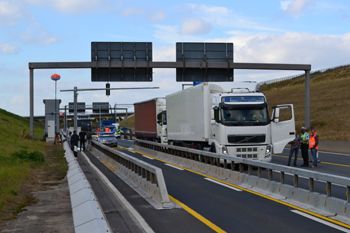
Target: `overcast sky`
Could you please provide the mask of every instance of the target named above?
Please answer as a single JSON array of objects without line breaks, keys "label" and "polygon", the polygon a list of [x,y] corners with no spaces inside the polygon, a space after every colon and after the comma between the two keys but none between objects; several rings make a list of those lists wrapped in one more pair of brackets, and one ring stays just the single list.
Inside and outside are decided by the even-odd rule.
[{"label": "overcast sky", "polygon": [[[23,116],[29,116],[29,62],[51,62],[90,61],[91,41],[153,42],[153,61],[175,61],[175,42],[234,42],[234,62],[285,63],[312,64],[312,70],[350,64],[350,0],[305,0],[283,1],[270,0],[224,1],[219,0],[215,1],[198,0],[188,1],[88,0],[0,0],[0,82],[1,108]],[[112,105],[137,102],[173,93],[181,89],[181,83],[175,82],[175,70],[155,69],[152,83],[111,83],[111,87],[160,87],[159,90],[125,91],[111,91],[111,97],[106,97],[104,91],[79,93],[78,101],[85,102],[89,105],[93,102],[108,102]],[[78,70],[35,70],[34,115],[44,115],[43,99],[53,99],[55,84],[49,77],[55,73],[60,74],[57,97],[62,100],[61,107],[73,101],[73,93],[58,92],[62,89],[105,87],[105,83],[91,82],[91,71],[82,69]],[[234,71],[234,81],[262,81],[297,74],[301,72],[281,71],[241,71]]]}]

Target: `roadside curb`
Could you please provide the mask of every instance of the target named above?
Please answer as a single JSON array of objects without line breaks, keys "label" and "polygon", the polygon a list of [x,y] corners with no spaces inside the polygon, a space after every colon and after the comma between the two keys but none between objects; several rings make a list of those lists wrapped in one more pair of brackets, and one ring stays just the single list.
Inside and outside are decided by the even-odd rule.
[{"label": "roadside curb", "polygon": [[71,150],[67,142],[64,142],[63,146],[65,151],[65,157],[67,161],[69,168],[67,173],[67,177],[70,194],[74,226],[76,233],[94,232],[98,233],[107,232],[112,232],[100,205],[85,175],[80,167]]}]

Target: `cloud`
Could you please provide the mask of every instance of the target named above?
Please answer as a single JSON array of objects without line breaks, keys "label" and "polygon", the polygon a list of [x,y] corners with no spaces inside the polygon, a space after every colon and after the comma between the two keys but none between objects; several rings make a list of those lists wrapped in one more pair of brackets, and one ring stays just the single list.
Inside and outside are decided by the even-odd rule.
[{"label": "cloud", "polygon": [[19,37],[22,38],[20,39],[26,43],[39,44],[41,44],[47,45],[58,42],[59,38],[45,29],[42,25],[38,23],[34,23],[27,27],[25,31],[21,33]]},{"label": "cloud", "polygon": [[[345,64],[343,65],[350,64],[350,33],[342,35],[325,35],[306,33],[290,32],[292,33],[278,34],[270,34],[266,35],[260,34],[249,36],[236,36],[228,38],[216,39],[210,41],[223,42],[234,42],[234,57],[236,62],[274,63],[312,64],[312,70],[315,70]],[[272,77],[267,79],[274,79]]]},{"label": "cloud", "polygon": [[285,11],[285,14],[290,15],[297,16],[299,15],[308,7],[315,4],[314,1],[315,0],[295,0],[291,1],[284,1],[280,2],[281,4],[282,9]]},{"label": "cloud", "polygon": [[121,16],[126,17],[130,17],[139,15],[143,15],[145,12],[145,10],[143,9],[136,8],[130,7],[132,8],[126,8],[122,10],[121,11]]},{"label": "cloud", "polygon": [[190,18],[192,19],[187,19],[182,25],[180,29],[180,34],[187,35],[202,35],[210,33],[211,29],[211,25],[203,20],[199,18]]},{"label": "cloud", "polygon": [[162,10],[158,10],[154,15],[150,16],[150,21],[153,22],[158,22],[162,21],[165,17],[165,12]]},{"label": "cloud", "polygon": [[206,22],[210,22],[213,27],[224,27],[228,30],[234,28],[243,28],[256,30],[267,31],[282,31],[274,28],[265,27],[261,26],[260,23],[256,22],[249,18],[241,16],[240,14],[228,8],[224,7],[213,6],[209,6],[201,4],[184,4],[180,6],[179,12],[185,12],[186,17],[196,16],[192,18],[199,18]]},{"label": "cloud", "polygon": [[82,0],[26,0],[32,4],[39,5],[47,6],[61,13],[66,14],[79,14],[90,13],[97,10],[98,9],[107,1],[103,0],[88,0],[90,1]]},{"label": "cloud", "polygon": [[19,47],[12,44],[4,41],[0,39],[0,53],[5,55],[6,54],[16,54],[18,52],[19,48]]},{"label": "cloud", "polygon": [[21,20],[27,20],[33,17],[27,12],[25,2],[15,0],[11,1],[5,1],[7,0],[3,1],[0,1],[0,26],[13,26],[17,24]]},{"label": "cloud", "polygon": [[349,19],[350,18],[350,14],[344,14],[340,17],[342,17],[342,19]]}]

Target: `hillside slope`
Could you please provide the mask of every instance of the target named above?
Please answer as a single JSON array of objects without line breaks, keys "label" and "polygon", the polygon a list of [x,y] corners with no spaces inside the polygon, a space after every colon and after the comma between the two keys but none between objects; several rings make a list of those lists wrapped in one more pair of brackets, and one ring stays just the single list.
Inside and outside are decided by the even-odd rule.
[{"label": "hillside slope", "polygon": [[[344,140],[350,140],[350,66],[346,66],[320,73],[312,74],[310,79],[311,83],[311,126],[315,127],[321,139]],[[302,77],[272,84],[262,85],[261,89],[266,95],[271,111],[271,107],[280,104],[293,104],[295,112],[296,126],[298,130],[304,125],[305,97],[305,84],[304,75]]]}]

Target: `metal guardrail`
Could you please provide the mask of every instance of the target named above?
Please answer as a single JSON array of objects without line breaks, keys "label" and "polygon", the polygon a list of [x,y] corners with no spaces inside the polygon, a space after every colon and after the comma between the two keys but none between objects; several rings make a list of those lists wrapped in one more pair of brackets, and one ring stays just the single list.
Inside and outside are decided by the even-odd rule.
[{"label": "metal guardrail", "polygon": [[[299,74],[285,77],[269,80],[260,82],[260,86],[261,85],[269,84],[274,83],[289,80],[305,76],[305,74],[303,73],[301,74]],[[310,72],[310,75],[318,73],[322,73],[339,68],[346,67],[346,66],[350,66],[350,64],[346,65],[339,66],[323,69],[322,69]]]},{"label": "metal guardrail", "polygon": [[159,143],[141,140],[136,140],[135,144],[139,146],[162,152],[203,163],[216,166],[221,168],[221,164],[220,160],[223,161],[223,169],[228,169],[227,164],[231,162],[231,170],[235,170],[233,164],[239,164],[239,172],[243,172],[243,165],[248,165],[248,174],[252,176],[252,167],[258,167],[258,177],[260,178],[262,173],[262,169],[267,169],[269,181],[272,181],[272,174],[274,170],[281,172],[280,180],[281,184],[285,184],[285,173],[290,173],[294,175],[294,187],[299,188],[299,176],[307,177],[309,180],[309,191],[314,193],[314,184],[315,180],[326,181],[326,186],[327,196],[331,198],[332,183],[346,186],[346,192],[347,202],[350,203],[350,178],[340,176],[302,169],[270,163],[259,161],[240,158],[220,154],[181,147],[161,144]]},{"label": "metal guardrail", "polygon": [[[92,139],[92,144],[94,148],[95,148],[127,169],[139,177],[145,179],[149,183],[156,185],[156,190],[154,190],[152,197],[156,201],[160,202],[163,207],[167,208],[173,205],[170,202],[163,174],[161,169],[145,162],[109,147],[102,144]],[[146,185],[139,188],[143,189],[146,193],[151,194],[147,191],[152,187],[148,187]]]}]

